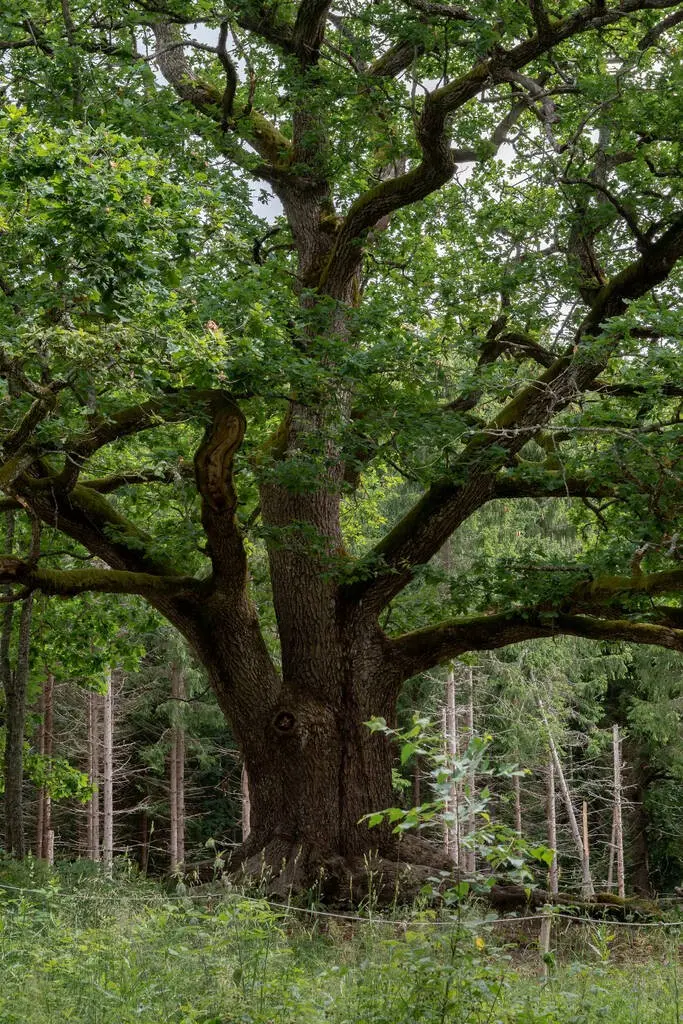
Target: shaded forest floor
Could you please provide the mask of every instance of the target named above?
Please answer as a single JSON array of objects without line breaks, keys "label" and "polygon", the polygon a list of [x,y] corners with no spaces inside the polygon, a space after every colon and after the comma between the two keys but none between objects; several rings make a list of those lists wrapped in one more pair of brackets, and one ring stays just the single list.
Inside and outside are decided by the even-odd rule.
[{"label": "shaded forest floor", "polygon": [[683,1019],[683,970],[679,953],[683,927],[621,928],[609,925],[554,921],[550,955],[545,967],[538,952],[538,921],[483,922],[475,907],[451,922],[436,920],[430,912],[416,910],[408,919],[367,918],[361,921],[280,908],[218,888],[213,892],[168,892],[155,883],[127,877],[113,882],[94,876],[84,861],[49,876],[42,868],[0,869],[0,1024],[324,1024],[599,1024],[680,1024]]}]

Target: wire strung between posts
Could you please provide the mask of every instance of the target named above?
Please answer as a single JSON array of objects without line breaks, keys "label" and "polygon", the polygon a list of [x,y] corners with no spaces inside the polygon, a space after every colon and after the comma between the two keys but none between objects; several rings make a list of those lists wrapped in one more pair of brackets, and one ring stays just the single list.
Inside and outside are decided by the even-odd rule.
[{"label": "wire strung between posts", "polygon": [[[451,919],[446,921],[398,919],[347,914],[269,901],[262,898],[215,893],[187,893],[183,894],[167,894],[162,897],[163,901],[204,900],[218,899],[222,901],[228,898],[235,902],[247,902],[275,910],[367,924],[386,925],[394,927],[452,927],[456,925],[466,928],[491,927],[501,924],[513,924],[544,920],[549,917],[553,920],[561,919],[587,925],[606,923],[611,927],[650,928],[683,928],[683,921],[635,922],[589,918],[553,911],[519,917],[488,918],[472,921]],[[73,893],[56,890],[27,888],[0,883],[0,889],[26,894],[74,899],[78,902],[90,899],[100,900],[104,898],[121,901],[121,894]],[[132,898],[140,903],[159,898],[158,894],[151,894],[147,897],[140,893]]]}]

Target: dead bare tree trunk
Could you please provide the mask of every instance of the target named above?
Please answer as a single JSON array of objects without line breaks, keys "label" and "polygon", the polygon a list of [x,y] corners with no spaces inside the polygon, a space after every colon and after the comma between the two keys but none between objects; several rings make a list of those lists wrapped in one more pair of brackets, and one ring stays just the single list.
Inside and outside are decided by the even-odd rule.
[{"label": "dead bare tree trunk", "polygon": [[515,830],[520,836],[522,833],[522,819],[521,796],[521,785],[519,775],[513,775],[513,782],[514,805],[515,823]]},{"label": "dead bare tree trunk", "polygon": [[178,663],[174,663],[171,668],[171,687],[174,704],[170,759],[170,834],[169,853],[171,874],[180,870],[184,861],[185,809],[184,782],[185,740],[184,729],[180,721],[180,709],[179,702],[185,700],[185,682],[182,666]]},{"label": "dead bare tree trunk", "polygon": [[582,883],[581,890],[583,899],[590,899],[594,894],[594,888],[590,871],[589,851],[584,841],[577,821],[571,796],[558,753],[541,700],[539,698],[538,703],[547,732],[552,760],[559,784],[566,810],[574,843],[581,862],[582,872]]},{"label": "dead bare tree trunk", "polygon": [[[451,766],[455,764],[458,754],[458,719],[456,709],[456,685],[454,669],[450,665],[446,685],[445,726],[446,749]],[[446,811],[453,817],[446,829],[446,850],[456,867],[459,868],[461,860],[459,812],[460,796],[455,782],[451,780]]]},{"label": "dead bare tree trunk", "polygon": [[88,776],[94,788],[92,796],[87,806],[87,854],[90,859],[96,862],[100,860],[100,791],[99,787],[100,775],[100,745],[99,741],[100,733],[99,711],[101,703],[101,695],[90,691],[87,695],[87,729],[88,751]]},{"label": "dead bare tree trunk", "polygon": [[619,727],[616,723],[613,727],[614,806],[613,817],[613,848],[616,852],[617,878],[617,892],[620,897],[625,897],[624,847],[623,842],[621,766],[621,745],[619,733]]},{"label": "dead bare tree trunk", "polygon": [[[40,704],[41,722],[38,741],[39,753],[50,763],[53,755],[54,735],[54,677],[53,673],[48,673],[41,693]],[[36,835],[36,856],[52,863],[50,855],[51,841],[51,800],[49,789],[45,786],[41,786],[38,792],[38,801]]]},{"label": "dead bare tree trunk", "polygon": [[111,876],[113,865],[113,716],[113,692],[114,674],[110,668],[106,676],[106,689],[103,702],[102,757],[103,805],[103,821],[102,858],[106,875]]},{"label": "dead bare tree trunk", "polygon": [[559,890],[558,864],[557,857],[557,828],[554,761],[551,755],[548,763],[546,779],[546,802],[548,845],[555,853],[549,866],[548,877],[548,886],[551,894],[557,895]]},{"label": "dead bare tree trunk", "polygon": [[[42,857],[44,834],[45,792],[45,787],[41,786],[38,790],[37,801],[35,845],[35,855],[38,859]],[[45,753],[45,713],[46,683],[41,691],[38,704],[39,724],[36,739],[36,752],[42,757]]]},{"label": "dead bare tree trunk", "polygon": [[251,810],[249,788],[249,784],[246,766],[243,765],[241,775],[241,795],[242,817],[242,841],[245,842],[249,836],[251,829],[251,824],[250,822]]},{"label": "dead bare tree trunk", "polygon": [[[468,746],[474,736],[474,693],[473,670],[470,664],[467,668],[467,693],[468,697],[466,713],[467,743]],[[474,834],[476,827],[474,805],[476,794],[476,781],[475,768],[471,767],[469,773],[469,806],[467,824],[467,834],[470,838]],[[473,847],[467,850],[466,870],[471,873],[476,872],[476,853]]]}]

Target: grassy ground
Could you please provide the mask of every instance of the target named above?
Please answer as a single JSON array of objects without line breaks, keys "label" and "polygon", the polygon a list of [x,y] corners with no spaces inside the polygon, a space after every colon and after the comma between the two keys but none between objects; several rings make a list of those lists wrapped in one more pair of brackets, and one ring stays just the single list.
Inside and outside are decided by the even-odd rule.
[{"label": "grassy ground", "polygon": [[622,931],[603,925],[574,928],[561,921],[554,926],[555,961],[544,978],[531,924],[521,926],[514,944],[494,926],[472,926],[472,919],[440,926],[424,919],[387,923],[311,917],[225,892],[200,899],[163,891],[158,885],[131,879],[108,882],[73,866],[68,874],[51,878],[39,872],[20,875],[0,871],[0,883],[38,891],[0,888],[0,1024],[324,1024],[599,1024],[680,1024],[683,1019],[683,979],[678,957],[682,929]]}]

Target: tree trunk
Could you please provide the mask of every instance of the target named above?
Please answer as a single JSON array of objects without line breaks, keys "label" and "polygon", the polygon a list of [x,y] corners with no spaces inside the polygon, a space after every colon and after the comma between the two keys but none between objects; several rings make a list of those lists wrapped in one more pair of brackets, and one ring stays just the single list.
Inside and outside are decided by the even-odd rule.
[{"label": "tree trunk", "polygon": [[616,852],[617,880],[617,895],[625,898],[624,850],[623,843],[622,808],[621,757],[621,745],[619,733],[619,727],[616,723],[613,727],[614,804],[613,829],[613,845]]},{"label": "tree trunk", "polygon": [[515,830],[520,836],[522,833],[522,819],[521,796],[521,790],[520,777],[514,774],[513,779],[514,809],[515,825]]},{"label": "tree trunk", "polygon": [[[471,664],[466,669],[467,685],[467,745],[474,738],[474,691],[473,670]],[[472,836],[476,829],[474,806],[476,794],[476,776],[473,766],[469,773],[469,799],[470,803],[467,822],[467,836]],[[476,852],[473,847],[468,850],[466,869],[469,873],[474,873],[476,869]]]},{"label": "tree trunk", "polygon": [[14,670],[10,670],[5,680],[5,694],[6,698],[5,717],[6,729],[4,766],[5,788],[5,815],[6,845],[8,852],[20,860],[25,855],[23,797],[24,767],[24,739],[26,715],[26,694],[29,668],[30,636],[33,600],[33,595],[29,594],[22,603],[19,629],[16,664]]},{"label": "tree trunk", "polygon": [[87,805],[87,856],[96,863],[100,858],[100,791],[99,787],[100,773],[99,713],[101,703],[100,694],[93,692],[87,692],[87,729],[88,751],[88,777],[94,788],[92,796]]},{"label": "tree trunk", "polygon": [[[49,672],[41,692],[40,705],[41,722],[38,740],[39,753],[50,763],[53,753],[54,731],[54,710],[53,706],[54,676]],[[41,786],[38,792],[38,806],[36,832],[36,857],[49,860],[51,821],[51,798],[47,786]]]},{"label": "tree trunk", "polygon": [[548,887],[551,895],[558,895],[559,885],[557,851],[557,828],[554,762],[551,755],[548,762],[546,780],[546,805],[548,845],[554,852],[554,856],[549,866],[548,877]]},{"label": "tree trunk", "polygon": [[169,847],[170,869],[172,874],[180,870],[184,861],[185,811],[184,776],[185,758],[185,740],[184,729],[180,720],[182,713],[180,702],[185,699],[185,682],[182,667],[178,662],[171,665],[171,690],[174,703],[170,758],[170,842]]},{"label": "tree trunk", "polygon": [[547,732],[551,755],[555,773],[557,777],[565,806],[575,847],[580,858],[582,873],[581,891],[583,899],[590,899],[595,893],[590,870],[589,851],[579,828],[570,792],[566,780],[555,742],[546,717],[542,703],[539,699],[538,703]]},{"label": "tree trunk", "polygon": [[248,839],[251,829],[250,819],[251,819],[249,787],[249,782],[247,772],[243,764],[241,774],[241,802],[242,814],[241,818],[242,830],[242,839],[244,843]]},{"label": "tree trunk", "polygon": [[[446,686],[446,733],[447,751],[451,765],[454,765],[458,755],[458,718],[456,710],[456,681],[452,664],[449,668]],[[447,810],[453,817],[453,822],[446,828],[446,849],[457,869],[460,865],[461,858],[459,813],[460,807],[460,796],[456,783],[452,781],[449,790]]]},{"label": "tree trunk", "polygon": [[113,865],[113,713],[113,689],[114,673],[108,669],[106,680],[107,686],[103,700],[102,760],[103,808],[102,857],[105,873],[111,876]]}]

